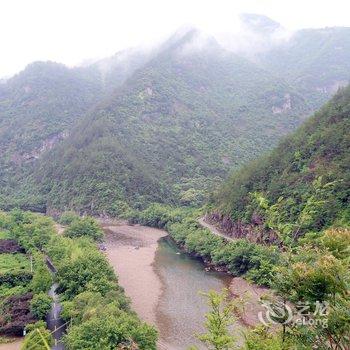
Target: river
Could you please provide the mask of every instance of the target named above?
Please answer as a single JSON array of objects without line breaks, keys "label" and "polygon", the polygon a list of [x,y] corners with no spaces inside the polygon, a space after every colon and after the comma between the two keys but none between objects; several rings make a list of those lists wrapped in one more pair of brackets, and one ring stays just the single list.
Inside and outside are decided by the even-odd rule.
[{"label": "river", "polygon": [[119,277],[119,282],[131,299],[133,308],[142,319],[155,325],[159,331],[159,349],[182,350],[191,345],[197,345],[200,349],[204,349],[194,335],[203,331],[204,316],[208,309],[205,297],[199,294],[213,289],[219,291],[223,288],[228,288],[233,278],[225,274],[212,271],[206,271],[202,263],[198,260],[180,252],[168,237],[166,231],[136,225],[130,226],[124,223],[115,225],[104,226],[106,234],[106,252],[109,260]]}]

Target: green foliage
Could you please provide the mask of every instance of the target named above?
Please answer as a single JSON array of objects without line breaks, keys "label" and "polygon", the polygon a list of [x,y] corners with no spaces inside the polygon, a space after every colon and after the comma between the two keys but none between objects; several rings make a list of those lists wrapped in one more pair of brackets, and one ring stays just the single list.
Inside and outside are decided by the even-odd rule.
[{"label": "green foliage", "polygon": [[[213,42],[198,50],[184,55],[179,59],[178,52],[199,35],[193,31],[161,48],[147,64],[136,71],[122,87],[113,93],[90,114],[76,125],[69,136],[51,152],[43,156],[34,172],[33,176],[47,198],[49,207],[59,209],[72,208],[78,211],[96,214],[123,215],[129,208],[142,209],[153,202],[191,206],[201,204],[208,197],[210,189],[226,176],[228,170],[237,167],[275,145],[281,134],[285,134],[298,125],[308,108],[302,97],[295,89],[251,62],[225,50]],[[288,94],[292,107],[274,115],[273,108],[281,108],[285,102]]]},{"label": "green foliage", "polygon": [[235,305],[229,300],[227,291],[224,291],[220,294],[214,291],[210,291],[209,293],[205,294],[208,300],[208,305],[210,310],[206,315],[205,327],[207,332],[198,336],[199,339],[206,345],[208,349],[221,350],[226,350],[233,349],[235,344],[235,339],[229,330],[235,320],[233,313],[235,310]]},{"label": "green foliage", "polygon": [[99,225],[95,219],[91,217],[86,217],[82,218],[77,218],[73,220],[69,226],[65,231],[66,236],[71,238],[86,237],[90,238],[94,240],[100,240],[103,236],[103,232]]},{"label": "green foliage", "polygon": [[53,338],[49,330],[46,329],[42,322],[38,322],[38,323],[32,325],[29,329],[30,330],[27,334],[23,343],[21,350],[49,350],[53,344]]},{"label": "green foliage", "polygon": [[[290,329],[287,335],[293,344],[300,344],[301,348],[315,346],[321,349],[328,349],[328,342],[331,338],[335,348],[344,349],[348,343],[350,328],[349,300],[350,270],[349,259],[350,253],[347,249],[343,250],[343,241],[348,237],[348,230],[332,229],[326,231],[320,240],[312,245],[299,246],[295,254],[289,255],[277,270],[273,285],[276,290],[283,298],[291,300],[296,303],[309,303],[311,312],[315,311],[317,302],[327,303],[328,307],[327,322],[315,322],[307,326]],[[317,320],[321,315],[312,316]]]},{"label": "green foliage", "polygon": [[332,254],[334,256],[338,259],[348,259],[350,256],[350,229],[344,228],[331,228],[326,230],[322,237],[321,236],[321,241],[325,248],[327,248]]},{"label": "green foliage", "polygon": [[269,285],[273,278],[273,271],[275,266],[278,265],[279,259],[279,255],[275,247],[267,247],[254,244],[242,239],[231,242],[213,252],[213,262],[217,264],[227,266],[230,272],[235,275],[239,276],[247,274],[247,277],[256,283],[264,285]]},{"label": "green foliage", "polygon": [[150,205],[145,209],[141,211],[134,211],[130,213],[128,219],[131,224],[137,223],[139,224],[163,229],[169,224],[179,222],[187,216],[194,212],[190,209],[176,208],[155,203]]},{"label": "green foliage", "polygon": [[99,349],[115,349],[117,345],[129,341],[133,341],[142,349],[156,349],[157,332],[154,328],[143,323],[130,310],[129,301],[117,283],[117,279],[104,256],[99,252],[91,241],[85,238],[74,239],[58,236],[52,239],[48,248],[48,252],[58,270],[57,277],[59,285],[58,292],[62,293],[63,305],[62,317],[67,321],[71,320],[71,325],[68,329],[65,342],[69,349],[80,349],[84,348]]},{"label": "green foliage", "polygon": [[229,272],[236,276],[245,276],[260,285],[269,285],[273,279],[274,271],[274,267],[279,263],[279,255],[277,250],[273,247],[266,247],[251,243],[244,239],[231,242],[224,242],[223,238],[214,235],[206,229],[198,228],[198,224],[189,222],[176,223],[169,226],[168,231],[175,241],[181,245],[189,252],[202,257],[213,262],[217,266],[225,266]]},{"label": "green foliage", "polygon": [[291,350],[296,349],[291,343],[287,341],[283,341],[282,335],[278,332],[274,334],[265,328],[261,326],[249,331],[245,335],[245,343],[241,350]]},{"label": "green foliage", "polygon": [[135,316],[121,310],[112,303],[105,308],[100,310],[98,314],[96,313],[88,315],[83,323],[71,326],[67,335],[65,338],[65,342],[68,348],[73,350],[88,349],[92,349],[111,350],[116,348],[116,345],[133,339],[138,344],[140,349],[149,350],[156,350],[157,331],[152,327],[140,322]]},{"label": "green foliage", "polygon": [[[52,282],[51,275],[45,263],[42,247],[51,259],[57,269],[56,277],[63,308],[62,316],[66,321],[70,321],[65,341],[69,349],[115,349],[118,345],[130,342],[145,350],[156,349],[157,332],[154,328],[140,321],[135,313],[130,310],[129,300],[117,283],[117,278],[103,254],[99,252],[91,238],[101,238],[102,230],[93,218],[74,219],[67,230],[69,237],[55,234],[52,220],[36,214],[15,210],[8,214],[0,213],[1,227],[5,228],[30,251],[33,259],[34,276],[30,272],[29,258],[22,254],[0,254],[0,265],[2,269],[0,276],[0,295],[5,299],[0,308],[0,330],[8,334],[21,334],[25,325],[39,319],[44,320],[51,308],[52,299],[46,294]],[[26,327],[29,332],[23,344],[23,349],[49,349],[52,342],[51,334],[45,329],[45,324],[41,322]]]},{"label": "green foliage", "polygon": [[15,254],[0,254],[0,275],[2,275],[8,273],[25,272],[29,272],[30,270],[30,263],[28,258],[23,254],[17,253]]},{"label": "green foliage", "polygon": [[34,294],[33,298],[30,303],[31,312],[37,319],[41,320],[45,320],[46,317],[51,309],[52,299],[50,296],[44,293],[40,293],[35,295]]},{"label": "green foliage", "polygon": [[11,212],[11,218],[13,225],[11,230],[14,237],[24,249],[28,252],[34,252],[38,250],[42,250],[48,243],[51,238],[55,233],[54,224],[52,219],[41,215],[37,215],[29,212],[23,212],[15,210]]},{"label": "green foliage", "polygon": [[66,211],[62,213],[59,219],[59,223],[63,225],[68,225],[72,224],[75,220],[79,219],[79,215],[72,211]]},{"label": "green foliage", "polygon": [[133,223],[139,223],[150,226],[161,228],[166,228],[172,238],[190,254],[201,257],[206,260],[211,262],[218,266],[225,266],[229,272],[236,276],[244,275],[248,278],[256,283],[263,285],[269,285],[273,279],[274,267],[279,263],[279,255],[276,247],[267,247],[251,243],[244,239],[233,242],[227,242],[221,237],[214,235],[207,229],[203,228],[198,224],[197,219],[201,214],[199,210],[182,209],[163,206],[155,204],[150,206],[144,211],[135,211],[129,220]]},{"label": "green foliage", "polygon": [[101,96],[101,82],[91,74],[90,70],[70,69],[61,64],[50,62],[36,62],[29,65],[21,72],[0,86],[0,127],[1,133],[0,142],[1,154],[0,158],[2,166],[0,173],[1,188],[0,193],[0,209],[9,210],[15,207],[20,207],[25,210],[45,212],[46,207],[43,195],[38,193],[38,186],[29,178],[37,159],[44,153],[65,138],[72,125],[84,116],[87,111]]},{"label": "green foliage", "polygon": [[42,255],[37,255],[34,260],[34,273],[30,285],[31,290],[35,293],[46,292],[48,291],[52,283],[52,277],[50,272],[43,259],[44,259]]},{"label": "green foliage", "polygon": [[288,40],[279,45],[274,45],[273,49],[260,55],[259,59],[262,66],[274,74],[294,85],[297,84],[299,91],[303,91],[304,96],[308,99],[309,104],[317,108],[320,104],[325,102],[332,94],[336,92],[339,86],[346,84],[349,78],[350,63],[350,29],[345,27],[328,27],[321,29],[306,29],[298,31]]},{"label": "green foliage", "polygon": [[10,239],[11,237],[8,231],[0,231],[0,240]]},{"label": "green foliage", "polygon": [[280,143],[271,153],[244,167],[239,171],[233,174],[216,195],[216,206],[220,211],[230,215],[234,221],[250,222],[254,213],[262,215],[267,230],[272,230],[277,233],[282,241],[287,245],[294,244],[298,238],[308,232],[319,232],[323,229],[340,222],[344,226],[349,225],[347,213],[349,200],[350,177],[350,145],[347,131],[350,127],[350,87],[339,92],[335,97],[293,134]]}]

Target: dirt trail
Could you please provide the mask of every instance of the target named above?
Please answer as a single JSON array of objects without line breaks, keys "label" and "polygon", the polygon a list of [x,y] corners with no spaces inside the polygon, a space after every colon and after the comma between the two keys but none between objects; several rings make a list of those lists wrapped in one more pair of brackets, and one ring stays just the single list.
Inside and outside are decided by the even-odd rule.
[{"label": "dirt trail", "polygon": [[236,239],[229,237],[218,230],[214,225],[207,223],[204,219],[204,217],[201,217],[198,221],[200,224],[202,226],[209,229],[212,233],[225,239],[229,241],[233,241]]},{"label": "dirt trail", "polygon": [[55,228],[57,232],[57,234],[61,235],[63,234],[66,227],[62,226],[61,224],[55,223]]},{"label": "dirt trail", "polygon": [[[249,282],[243,278],[239,277],[234,277],[230,285],[229,289],[233,296],[239,298],[246,299],[243,313],[240,318],[241,322],[245,325],[251,327],[257,326],[260,322],[258,316],[259,312],[264,312],[265,308],[261,305],[261,300],[267,297],[269,298],[273,298],[273,292],[271,289],[259,286]],[[218,236],[222,237],[228,241],[234,241],[235,239],[227,236],[219,231],[215,226],[208,223],[204,220],[204,217],[197,219],[201,226],[209,229],[212,233]]]}]

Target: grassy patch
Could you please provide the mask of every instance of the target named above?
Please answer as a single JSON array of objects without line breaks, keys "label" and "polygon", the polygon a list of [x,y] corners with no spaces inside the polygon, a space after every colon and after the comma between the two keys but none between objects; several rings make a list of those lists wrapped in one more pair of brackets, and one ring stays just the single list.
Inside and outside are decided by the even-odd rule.
[{"label": "grassy patch", "polygon": [[0,240],[6,239],[10,239],[12,238],[9,232],[7,231],[0,231]]},{"label": "grassy patch", "polygon": [[9,273],[20,271],[29,271],[30,267],[30,263],[28,258],[23,254],[0,254],[0,274]]},{"label": "grassy patch", "polygon": [[14,287],[8,286],[5,284],[4,284],[0,286],[0,300],[2,300],[4,298],[11,296],[24,294],[28,292],[28,288],[27,288],[23,286],[16,286]]}]

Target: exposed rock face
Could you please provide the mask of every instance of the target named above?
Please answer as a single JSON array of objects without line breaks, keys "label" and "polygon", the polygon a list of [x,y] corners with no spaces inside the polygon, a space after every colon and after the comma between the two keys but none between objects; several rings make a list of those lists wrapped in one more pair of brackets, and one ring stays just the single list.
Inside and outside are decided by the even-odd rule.
[{"label": "exposed rock face", "polygon": [[216,211],[206,214],[205,221],[217,227],[224,234],[231,238],[241,239],[242,238],[246,239],[254,243],[270,244],[274,243],[275,244],[279,242],[277,234],[273,230],[268,230],[264,227],[264,223],[263,218],[256,213],[253,214],[251,223],[247,224],[240,221],[234,221],[228,216]]},{"label": "exposed rock face", "polygon": [[330,83],[324,86],[320,86],[316,88],[317,91],[326,94],[335,94],[339,89],[344,87],[348,85],[349,81],[345,80],[340,80],[332,83]]},{"label": "exposed rock face", "polygon": [[53,148],[56,144],[60,142],[68,136],[68,132],[66,131],[62,131],[64,132],[57,133],[50,135],[47,139],[43,140],[40,146],[32,150],[31,152],[20,154],[18,152],[14,153],[11,157],[11,161],[16,164],[19,165],[25,162],[34,160],[39,159],[42,154],[47,151]]},{"label": "exposed rock face", "polygon": [[273,106],[272,109],[273,114],[280,114],[288,111],[292,109],[291,97],[290,94],[285,94],[284,99],[284,101],[282,105],[280,106]]}]

